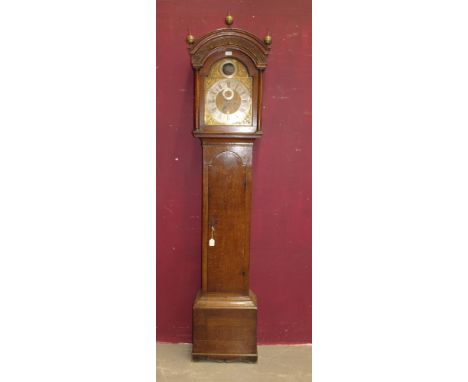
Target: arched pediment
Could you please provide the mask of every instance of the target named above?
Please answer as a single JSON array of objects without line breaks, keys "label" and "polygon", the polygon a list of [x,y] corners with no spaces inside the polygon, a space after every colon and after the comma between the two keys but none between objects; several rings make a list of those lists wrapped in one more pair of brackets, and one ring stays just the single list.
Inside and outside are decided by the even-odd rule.
[{"label": "arched pediment", "polygon": [[209,56],[221,50],[231,49],[240,51],[246,54],[253,62],[257,69],[262,70],[266,68],[267,62],[267,57],[271,48],[256,36],[244,30],[233,28],[222,28],[209,33],[196,40],[189,48],[192,61],[192,66],[196,69],[201,68]]}]

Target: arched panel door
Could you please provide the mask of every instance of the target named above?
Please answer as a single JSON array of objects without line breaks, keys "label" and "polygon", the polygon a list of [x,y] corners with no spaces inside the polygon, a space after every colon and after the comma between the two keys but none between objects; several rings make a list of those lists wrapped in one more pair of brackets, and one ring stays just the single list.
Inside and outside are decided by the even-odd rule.
[{"label": "arched panel door", "polygon": [[208,167],[208,237],[214,241],[207,248],[207,292],[216,292],[244,293],[248,292],[248,263],[245,252],[246,234],[246,168],[241,159],[235,152],[225,151],[218,154]]}]

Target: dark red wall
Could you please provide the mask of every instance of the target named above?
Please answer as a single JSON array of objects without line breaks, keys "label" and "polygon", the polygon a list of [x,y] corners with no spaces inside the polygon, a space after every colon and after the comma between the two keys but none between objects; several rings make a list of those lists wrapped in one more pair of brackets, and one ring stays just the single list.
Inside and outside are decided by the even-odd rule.
[{"label": "dark red wall", "polygon": [[310,0],[242,0],[230,1],[208,0],[157,0],[157,340],[171,342],[191,342],[191,310],[193,301],[201,282],[201,208],[202,156],[200,142],[192,136],[193,77],[185,40],[189,25],[196,38],[216,28],[224,27],[224,18],[228,7],[234,18],[234,26],[264,37],[269,28],[273,41],[264,83],[264,136],[256,142],[254,150],[253,177],[251,264],[251,287],[258,297],[258,343],[311,343],[311,7]]}]

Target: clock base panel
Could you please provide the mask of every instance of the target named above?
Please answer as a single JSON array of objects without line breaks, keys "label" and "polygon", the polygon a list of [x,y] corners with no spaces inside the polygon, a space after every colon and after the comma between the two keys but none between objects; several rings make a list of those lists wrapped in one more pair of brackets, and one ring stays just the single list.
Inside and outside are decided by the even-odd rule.
[{"label": "clock base panel", "polygon": [[257,348],[257,307],[255,295],[251,292],[246,296],[224,293],[203,293],[199,291],[193,306],[193,337],[192,360],[232,361],[256,362],[258,357]]}]

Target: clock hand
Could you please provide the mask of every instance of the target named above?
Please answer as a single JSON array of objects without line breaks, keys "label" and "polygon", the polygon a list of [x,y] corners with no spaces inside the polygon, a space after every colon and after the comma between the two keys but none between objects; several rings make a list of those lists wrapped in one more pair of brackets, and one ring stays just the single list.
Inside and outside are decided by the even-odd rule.
[{"label": "clock hand", "polygon": [[226,107],[227,109],[228,104],[225,100],[223,103],[222,111],[225,113],[226,111]]}]

